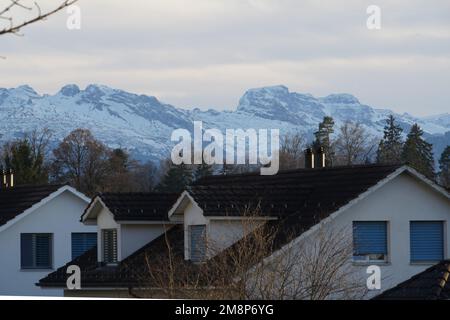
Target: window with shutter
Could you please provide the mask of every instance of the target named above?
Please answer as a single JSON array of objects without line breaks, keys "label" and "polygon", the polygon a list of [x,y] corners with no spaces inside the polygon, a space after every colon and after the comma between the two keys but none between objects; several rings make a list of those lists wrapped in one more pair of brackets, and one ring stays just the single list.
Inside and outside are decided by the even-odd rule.
[{"label": "window with shutter", "polygon": [[74,259],[81,255],[90,249],[97,245],[97,234],[95,233],[72,233],[71,241],[72,253],[72,259]]},{"label": "window with shutter", "polygon": [[21,236],[21,269],[52,269],[52,234],[44,233],[22,233]]},{"label": "window with shutter", "polygon": [[115,229],[104,229],[106,230],[102,230],[102,237],[103,257],[103,261],[107,264],[113,264],[117,263],[117,230]]},{"label": "window with shutter", "polygon": [[378,261],[386,261],[388,252],[387,245],[387,222],[383,221],[358,221],[353,223],[353,257],[354,261],[366,262],[371,261],[377,262]]},{"label": "window with shutter", "polygon": [[190,243],[190,260],[194,262],[201,262],[205,260],[206,252],[206,225],[189,225]]},{"label": "window with shutter", "polygon": [[434,262],[443,260],[444,256],[444,230],[442,221],[410,221],[410,258],[411,262]]}]

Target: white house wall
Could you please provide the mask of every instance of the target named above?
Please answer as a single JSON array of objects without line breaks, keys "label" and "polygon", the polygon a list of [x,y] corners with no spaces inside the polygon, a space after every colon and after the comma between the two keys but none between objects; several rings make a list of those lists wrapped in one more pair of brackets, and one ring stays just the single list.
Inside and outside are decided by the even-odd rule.
[{"label": "white house wall", "polygon": [[189,259],[189,226],[194,225],[206,225],[208,254],[210,255],[221,251],[227,248],[240,239],[255,227],[260,225],[261,221],[251,222],[245,219],[226,219],[225,217],[221,217],[218,219],[214,217],[205,217],[201,208],[194,203],[189,203],[184,211],[184,232],[185,254],[185,259]]},{"label": "white house wall", "polygon": [[98,242],[98,260],[102,261],[101,230],[104,229],[117,229],[118,253],[118,260],[121,261],[148,243],[164,233],[164,228],[169,228],[168,224],[165,226],[162,224],[131,224],[127,223],[121,224],[117,223],[108,208],[103,207],[99,213],[97,218]]},{"label": "white house wall", "polygon": [[155,239],[164,233],[164,229],[170,227],[159,224],[149,224],[139,225],[129,224],[121,225],[121,254],[122,260],[124,259],[145,245],[151,241]]},{"label": "white house wall", "polygon": [[0,233],[0,295],[11,295],[62,296],[64,290],[58,289],[42,289],[34,284],[54,270],[21,270],[21,262],[20,233],[53,233],[53,268],[55,269],[65,264],[71,260],[71,233],[76,232],[96,232],[95,226],[86,226],[79,222],[81,215],[87,204],[82,200],[68,191],[66,191],[61,194],[5,230]]},{"label": "white house wall", "polygon": [[[406,173],[403,173],[386,184],[336,217],[329,226],[332,230],[347,230],[351,233],[353,221],[387,221],[388,243],[388,263],[378,264],[381,268],[381,291],[370,291],[368,297],[375,295],[407,279],[431,266],[434,263],[424,264],[410,264],[410,235],[409,231],[410,221],[444,221],[445,258],[450,258],[450,244],[449,240],[450,230],[450,200],[439,194],[428,186]],[[359,264],[352,263],[356,276],[360,278],[364,286],[369,275],[366,272],[368,266],[375,263]]]}]

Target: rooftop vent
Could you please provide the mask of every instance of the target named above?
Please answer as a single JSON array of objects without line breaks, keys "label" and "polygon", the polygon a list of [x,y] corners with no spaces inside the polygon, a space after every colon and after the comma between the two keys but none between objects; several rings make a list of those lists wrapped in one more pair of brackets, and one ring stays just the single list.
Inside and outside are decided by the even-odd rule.
[{"label": "rooftop vent", "polygon": [[4,189],[5,188],[10,188],[14,187],[14,174],[12,170],[11,169],[9,170],[1,170],[2,175],[1,180],[0,188]]},{"label": "rooftop vent", "polygon": [[305,168],[309,169],[318,168],[322,168],[326,167],[326,159],[325,152],[323,147],[321,147],[315,150],[312,148],[307,148],[305,151]]}]

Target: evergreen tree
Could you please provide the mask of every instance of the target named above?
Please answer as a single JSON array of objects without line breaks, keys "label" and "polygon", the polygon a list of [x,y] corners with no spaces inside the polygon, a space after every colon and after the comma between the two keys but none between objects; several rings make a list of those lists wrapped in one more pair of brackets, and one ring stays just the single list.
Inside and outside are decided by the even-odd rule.
[{"label": "evergreen tree", "polygon": [[13,169],[16,184],[43,184],[48,182],[48,171],[44,164],[44,154],[39,150],[34,149],[29,139],[25,138],[24,139],[16,141],[5,146],[5,150],[3,160],[6,171],[7,170]]},{"label": "evergreen tree", "polygon": [[179,165],[171,165],[161,181],[157,187],[156,190],[160,192],[171,192],[176,193],[184,191],[188,185],[192,182],[192,174],[190,169],[183,163]]},{"label": "evergreen tree", "polygon": [[403,148],[402,135],[401,137],[403,131],[401,127],[396,124],[394,116],[390,115],[386,122],[384,129],[384,135],[382,140],[380,141],[377,153],[377,162],[384,164],[394,164],[402,162],[402,146]]},{"label": "evergreen tree", "polygon": [[315,136],[315,140],[313,144],[313,149],[317,150],[321,147],[323,147],[325,155],[326,162],[326,166],[331,166],[334,158],[334,153],[333,146],[331,140],[331,136],[334,132],[334,122],[333,117],[325,116],[323,120],[319,125],[318,131],[314,133]]},{"label": "evergreen tree", "polygon": [[434,179],[434,161],[432,149],[432,144],[428,143],[422,138],[423,132],[418,124],[414,124],[411,128],[404,146],[402,154],[402,159],[409,165],[414,168],[421,173],[431,179]]},{"label": "evergreen tree", "polygon": [[447,146],[441,155],[439,162],[440,173],[439,174],[440,182],[444,187],[449,188],[450,188],[450,146]]},{"label": "evergreen tree", "polygon": [[194,181],[196,181],[204,177],[212,175],[213,172],[212,167],[212,166],[202,162],[202,164],[196,166],[196,168],[194,172]]}]

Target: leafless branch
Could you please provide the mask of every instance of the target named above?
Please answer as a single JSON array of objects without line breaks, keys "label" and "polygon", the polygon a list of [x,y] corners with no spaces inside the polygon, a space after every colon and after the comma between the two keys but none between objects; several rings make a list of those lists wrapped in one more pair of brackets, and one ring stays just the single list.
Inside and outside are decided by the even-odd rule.
[{"label": "leafless branch", "polygon": [[[67,0],[63,1],[60,5],[48,11],[43,12],[38,2],[34,2],[33,8],[25,5],[24,5],[22,0],[9,0],[9,4],[0,9],[0,19],[7,20],[10,25],[0,30],[0,35],[7,34],[12,34],[19,35],[19,31],[24,27],[33,23],[44,20],[50,16],[74,4],[77,0]],[[36,11],[34,17],[27,19],[22,22],[16,22],[17,18],[12,15],[8,15],[16,8],[20,10]]]}]

